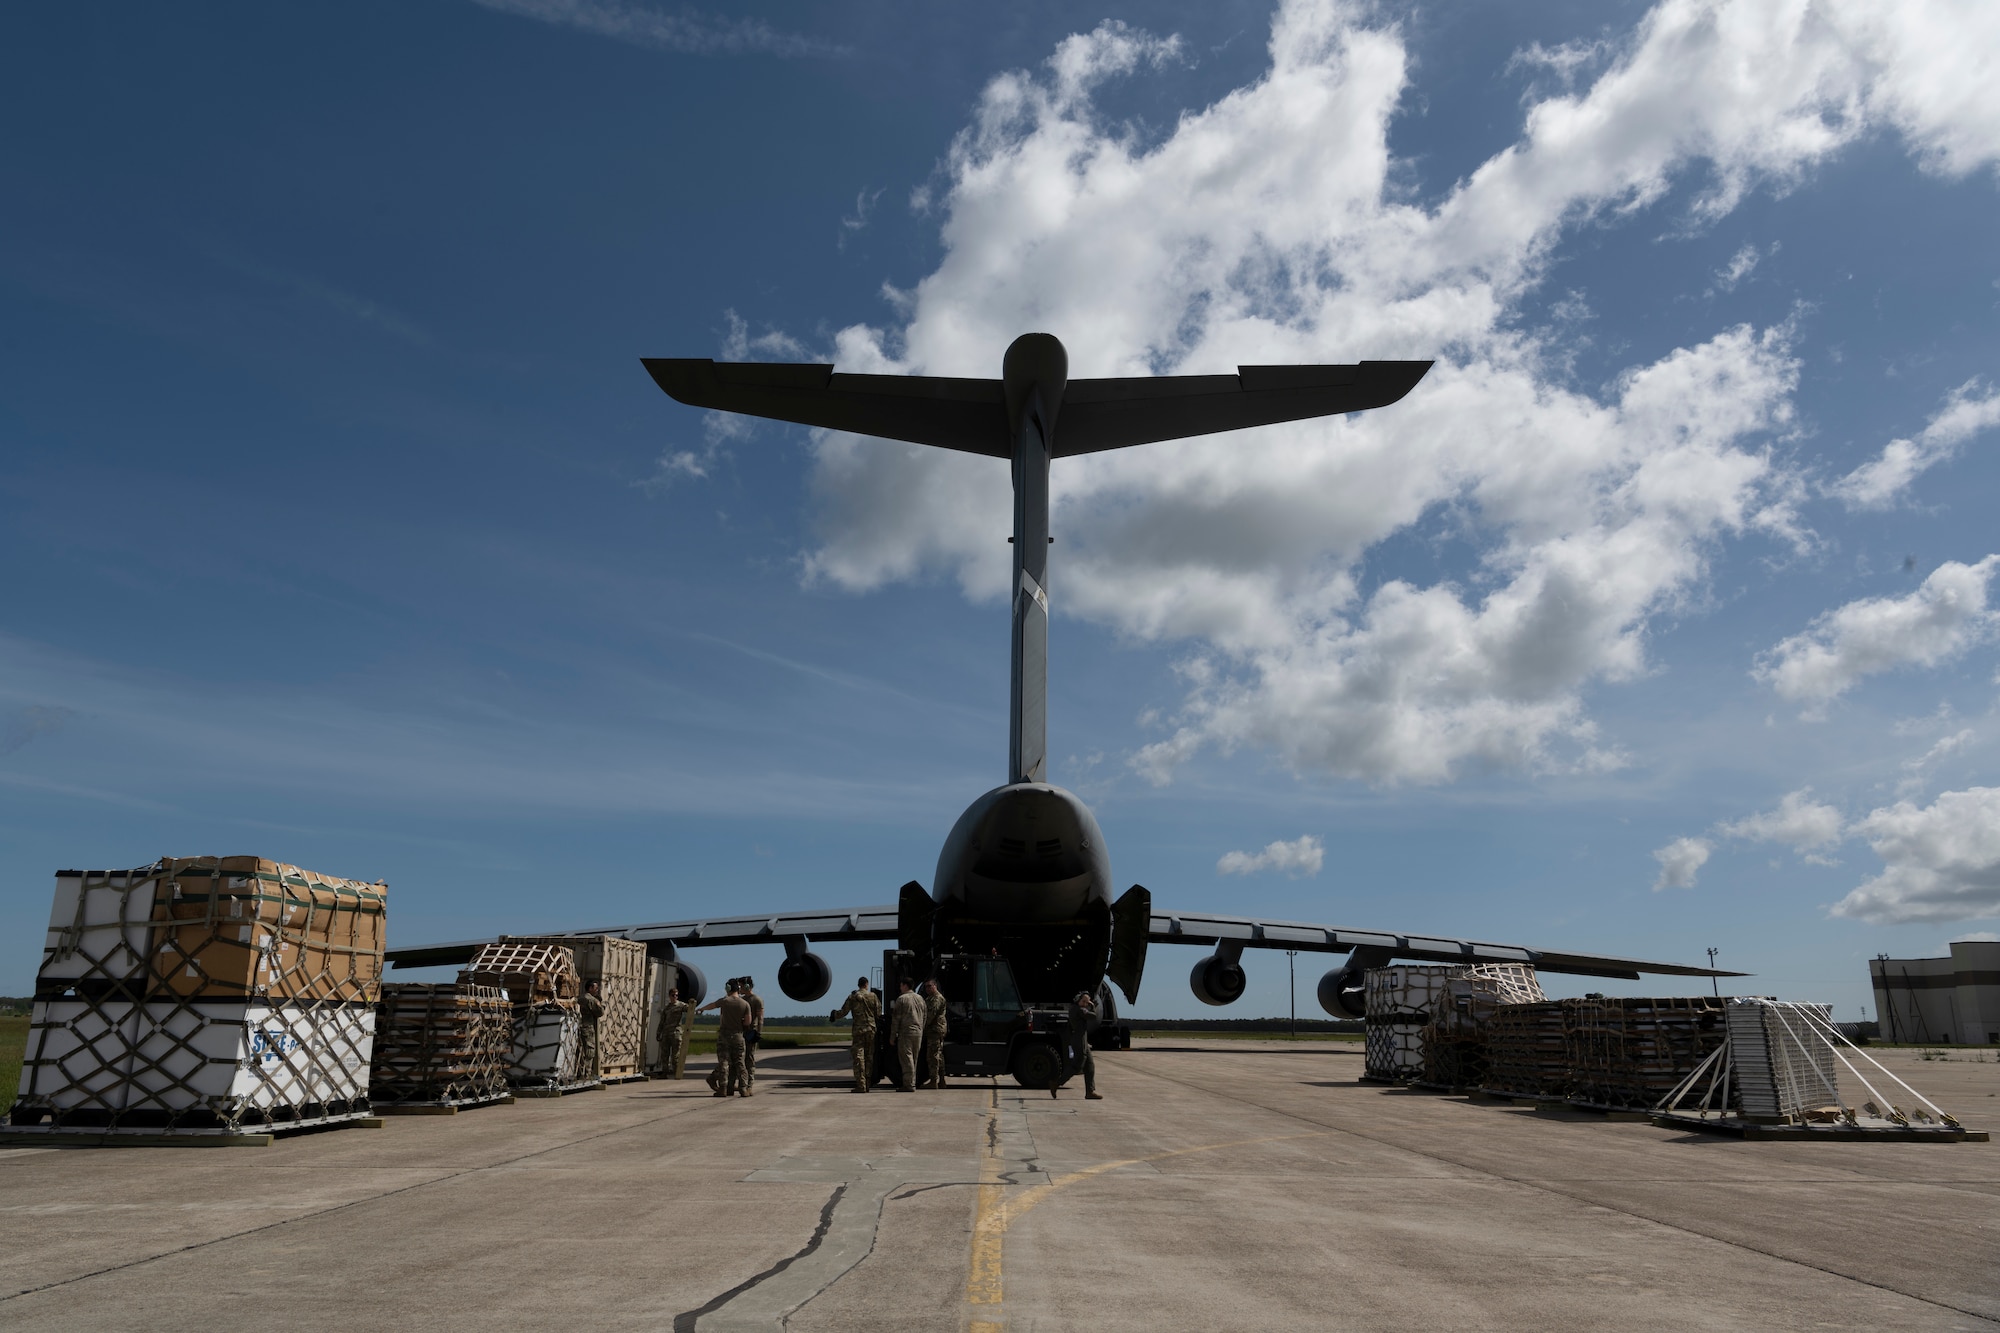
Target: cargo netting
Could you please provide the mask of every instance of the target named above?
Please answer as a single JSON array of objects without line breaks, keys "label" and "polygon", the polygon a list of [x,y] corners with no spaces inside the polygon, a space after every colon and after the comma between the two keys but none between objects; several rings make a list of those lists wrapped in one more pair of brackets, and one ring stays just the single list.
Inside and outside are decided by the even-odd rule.
[{"label": "cargo netting", "polygon": [[1568,1059],[1562,1003],[1544,1000],[1525,1003],[1496,1005],[1484,1021],[1485,1066],[1479,1089],[1502,1096],[1536,1099],[1564,1099],[1568,1093]]},{"label": "cargo netting", "polygon": [[497,987],[460,983],[402,983],[381,986],[370,1088],[371,1101],[380,1105],[469,1106],[506,1098],[513,1040],[513,1008],[507,992]]},{"label": "cargo netting", "polygon": [[1487,1076],[1486,1025],[1499,1005],[1540,1002],[1546,1000],[1532,966],[1520,964],[1482,964],[1465,967],[1459,975],[1450,978],[1429,1023],[1420,1030],[1421,1072],[1415,1081],[1425,1086],[1454,1090],[1478,1087]]},{"label": "cargo netting", "polygon": [[123,1132],[193,1131],[232,1132],[303,1126],[365,1115],[383,948],[387,885],[331,877],[255,857],[168,858],[131,870],[59,872],[23,1062],[20,1094],[9,1116],[13,1128]]},{"label": "cargo netting", "polygon": [[571,951],[580,988],[595,980],[605,1010],[597,1025],[598,1073],[605,1078],[627,1078],[639,1076],[644,1055],[647,1008],[647,957],[645,944],[615,936],[502,936],[500,945],[564,947]]},{"label": "cargo netting", "polygon": [[507,1082],[517,1090],[557,1092],[589,1086],[595,1081],[581,1066],[583,1057],[578,999],[582,985],[569,944],[505,937],[484,947],[460,974],[459,984],[500,988],[510,999],[511,1021]]},{"label": "cargo netting", "polygon": [[1724,1003],[1720,998],[1696,997],[1590,997],[1562,1001],[1569,1072],[1568,1098],[1573,1104],[1607,1110],[1649,1110],[1724,1043],[1725,1036]]},{"label": "cargo netting", "polygon": [[1853,1134],[1963,1131],[1960,1122],[1861,1050],[1832,1024],[1830,1005],[1745,997],[1726,1000],[1726,1040],[1661,1098],[1654,1110],[1669,1120],[1698,1123],[1709,1120],[1819,1127]]}]

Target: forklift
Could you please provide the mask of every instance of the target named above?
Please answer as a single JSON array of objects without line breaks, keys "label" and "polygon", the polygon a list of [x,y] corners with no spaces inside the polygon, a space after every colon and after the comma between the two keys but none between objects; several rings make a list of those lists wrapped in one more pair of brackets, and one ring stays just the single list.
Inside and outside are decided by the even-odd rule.
[{"label": "forklift", "polygon": [[[928,974],[936,979],[946,1002],[947,1032],[942,1052],[946,1077],[982,1077],[1009,1074],[1023,1087],[1054,1090],[1080,1071],[1084,1040],[1101,1050],[1129,1047],[1129,1027],[1107,1013],[1092,1014],[1080,1032],[1068,1003],[1033,1003],[1022,1000],[1010,962],[997,956],[945,954],[935,956]],[[926,976],[915,950],[884,950],[882,973],[884,1012],[877,1031],[876,1080],[894,1082],[898,1066],[889,1011],[903,978],[918,988]],[[1107,1007],[1108,993],[1100,992],[1100,1007]]]}]

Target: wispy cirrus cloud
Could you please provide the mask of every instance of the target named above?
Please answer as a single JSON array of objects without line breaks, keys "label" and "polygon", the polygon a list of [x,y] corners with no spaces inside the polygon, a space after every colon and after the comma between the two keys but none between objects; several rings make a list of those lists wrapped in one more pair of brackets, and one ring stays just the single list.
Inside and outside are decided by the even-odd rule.
[{"label": "wispy cirrus cloud", "polygon": [[687,8],[668,11],[612,0],[472,0],[483,7],[559,26],[571,27],[625,43],[684,54],[724,56],[763,55],[790,58],[825,58],[847,55],[848,48],[815,36],[776,29],[761,19],[726,19]]}]

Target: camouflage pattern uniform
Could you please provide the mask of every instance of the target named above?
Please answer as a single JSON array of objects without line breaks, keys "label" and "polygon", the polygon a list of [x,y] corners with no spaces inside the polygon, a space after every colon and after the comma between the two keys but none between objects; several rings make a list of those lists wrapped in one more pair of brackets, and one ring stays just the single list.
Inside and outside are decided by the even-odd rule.
[{"label": "camouflage pattern uniform", "polygon": [[661,1071],[677,1079],[681,1077],[684,1064],[687,1034],[686,1025],[691,1006],[685,1001],[671,998],[663,1007],[658,1028],[658,1039]]},{"label": "camouflage pattern uniform", "polygon": [[601,1078],[599,1026],[606,1009],[601,997],[587,990],[578,1000],[581,1019],[579,1038],[578,1077],[585,1081],[597,1081]]},{"label": "camouflage pattern uniform", "polygon": [[[760,1042],[765,1009],[764,1002],[747,982],[739,993],[750,1007],[750,1019],[746,1029],[745,1064],[745,1089],[754,1087],[756,1053]],[[747,1035],[754,1032],[754,1038]]]},{"label": "camouflage pattern uniform", "polygon": [[933,982],[927,983],[923,998],[926,1010],[926,1020],[922,1042],[921,1065],[925,1087],[939,1090],[945,1086],[943,1066],[943,1047],[948,1027],[946,1001]]},{"label": "camouflage pattern uniform", "polygon": [[751,1010],[747,1002],[737,995],[731,994],[720,1001],[718,1007],[719,1026],[717,1047],[719,1080],[716,1095],[725,1096],[735,1093],[747,1097],[752,1095],[745,1068],[746,1047],[743,1034],[750,1022]]},{"label": "camouflage pattern uniform", "polygon": [[851,1059],[856,1092],[869,1092],[873,1079],[873,1062],[877,1029],[881,1005],[879,994],[865,985],[852,991],[840,1009],[830,1015],[830,1022],[837,1022],[846,1017],[851,1017]]}]

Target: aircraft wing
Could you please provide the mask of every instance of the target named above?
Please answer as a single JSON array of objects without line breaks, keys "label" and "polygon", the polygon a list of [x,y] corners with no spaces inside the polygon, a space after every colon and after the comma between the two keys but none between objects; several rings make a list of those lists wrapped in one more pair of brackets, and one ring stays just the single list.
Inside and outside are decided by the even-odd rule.
[{"label": "aircraft wing", "polygon": [[[1746,973],[1503,944],[1214,914],[1154,911],[1149,915],[1148,944],[1180,944],[1213,947],[1227,940],[1244,948],[1294,949],[1306,952],[1349,953],[1358,948],[1381,951],[1393,959],[1441,963],[1515,962],[1531,964],[1544,972],[1635,979],[1644,974],[1730,977]],[[577,935],[610,935],[670,948],[812,941],[892,941],[898,938],[899,907],[889,904],[815,912],[741,916],[611,926],[562,932]],[[490,938],[386,950],[385,959],[398,969],[468,963]]]},{"label": "aircraft wing", "polygon": [[[719,362],[708,359],[648,358],[641,362],[666,394],[688,405],[954,449],[1003,459],[1012,457],[1002,380],[845,373],[823,364]],[[1069,380],[1056,419],[1054,456],[1061,457],[1386,406],[1405,396],[1433,365],[1431,361],[1368,361],[1338,365],[1240,366],[1236,375],[1142,377]]]},{"label": "aircraft wing", "polygon": [[1684,965],[1532,948],[1521,946],[1220,915],[1153,911],[1147,936],[1149,944],[1185,944],[1212,947],[1224,942],[1239,943],[1239,947],[1347,954],[1358,949],[1379,950],[1390,959],[1435,963],[1526,963],[1543,972],[1637,980],[1642,974],[1729,978],[1749,974]]},{"label": "aircraft wing", "polygon": [[[898,907],[894,904],[818,912],[729,917],[563,931],[564,935],[610,935],[647,943],[653,952],[665,955],[681,947],[781,943],[787,940],[896,940],[898,933]],[[385,959],[397,969],[468,963],[491,939],[472,940],[385,950]]]}]

